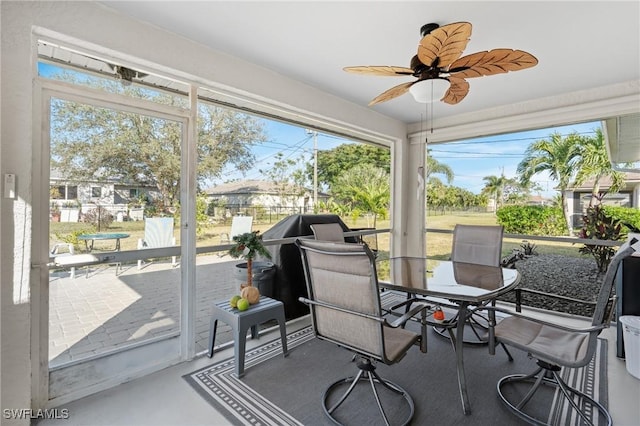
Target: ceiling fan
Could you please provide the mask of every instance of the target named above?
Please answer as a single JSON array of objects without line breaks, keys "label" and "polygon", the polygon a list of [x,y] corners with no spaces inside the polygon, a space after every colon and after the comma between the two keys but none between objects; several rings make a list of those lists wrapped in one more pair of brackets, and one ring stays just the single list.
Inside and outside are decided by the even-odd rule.
[{"label": "ceiling fan", "polygon": [[370,106],[393,99],[406,93],[417,83],[428,80],[448,82],[448,88],[441,101],[453,105],[463,100],[469,91],[469,84],[465,79],[521,70],[535,66],[538,62],[534,56],[522,50],[506,49],[502,48],[479,52],[462,57],[461,56],[469,41],[472,25],[467,22],[457,22],[442,26],[432,23],[424,25],[421,29],[422,38],[419,43],[417,53],[411,60],[409,68],[397,66],[361,66],[345,67],[344,71],[357,74],[381,76],[413,76],[418,79],[395,86],[374,98],[369,104]]}]

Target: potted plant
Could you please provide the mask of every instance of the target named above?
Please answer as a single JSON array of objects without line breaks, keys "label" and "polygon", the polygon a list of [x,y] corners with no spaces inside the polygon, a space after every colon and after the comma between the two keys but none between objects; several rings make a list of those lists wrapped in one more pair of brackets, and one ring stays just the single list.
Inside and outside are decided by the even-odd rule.
[{"label": "potted plant", "polygon": [[264,257],[270,259],[271,255],[264,245],[258,230],[237,235],[233,237],[234,246],[229,251],[229,255],[235,258],[241,258],[247,261],[247,279],[246,284],[241,285],[241,297],[246,298],[250,304],[256,304],[259,300],[260,294],[258,288],[253,286],[252,278],[253,276],[252,266],[254,258],[259,255]]},{"label": "potted plant", "polygon": [[61,220],[61,213],[59,205],[55,202],[51,202],[50,207],[51,222],[60,222]]}]

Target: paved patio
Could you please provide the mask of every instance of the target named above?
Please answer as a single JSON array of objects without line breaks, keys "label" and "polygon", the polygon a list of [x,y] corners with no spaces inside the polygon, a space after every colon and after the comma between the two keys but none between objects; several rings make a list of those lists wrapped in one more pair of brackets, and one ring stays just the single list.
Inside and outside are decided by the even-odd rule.
[{"label": "paved patio", "polygon": [[[58,271],[50,273],[50,298],[49,361],[52,368],[70,362],[106,353],[125,346],[180,333],[179,298],[180,268],[171,268],[171,262],[148,263],[139,271],[136,264],[124,264],[116,276],[116,265],[101,265],[91,267],[87,278],[84,267],[77,270],[75,279],[70,277],[69,271]],[[240,291],[235,279],[235,265],[240,261],[227,256],[198,256],[196,274],[196,352],[206,351],[208,338],[212,301],[229,298]],[[216,346],[228,343],[231,339],[230,327],[219,322]]]}]

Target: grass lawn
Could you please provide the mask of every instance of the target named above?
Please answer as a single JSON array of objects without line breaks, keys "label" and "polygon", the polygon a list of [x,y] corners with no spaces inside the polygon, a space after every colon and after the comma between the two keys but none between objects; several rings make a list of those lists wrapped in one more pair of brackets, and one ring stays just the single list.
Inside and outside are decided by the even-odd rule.
[{"label": "grass lawn", "polygon": [[[492,213],[483,213],[449,212],[446,214],[436,214],[429,212],[426,222],[428,228],[453,230],[456,224],[483,225],[496,225],[497,221],[496,216]],[[444,260],[449,259],[451,252],[452,238],[452,234],[427,233],[426,240],[426,251],[429,258]],[[553,254],[584,258],[590,256],[579,254],[578,249],[583,245],[577,245],[568,243],[530,240],[530,242],[536,246],[536,251],[541,254]],[[503,247],[502,251],[503,257],[511,253],[513,249],[518,248],[524,242],[520,239],[515,239],[505,238],[503,242]]]},{"label": "grass lawn", "polygon": [[[73,242],[77,250],[84,251],[84,242],[73,239],[76,235],[98,232],[94,226],[85,223],[59,222],[50,222],[50,247],[59,242]],[[99,232],[118,233],[127,233],[129,237],[121,240],[121,250],[137,250],[137,243],[144,235],[144,221],[129,221],[125,222],[112,222],[107,229],[102,228]],[[225,223],[202,225],[198,232],[197,246],[208,246],[221,244],[221,234],[230,232],[231,226],[231,219]],[[254,231],[258,230],[262,233],[274,226],[279,221],[274,219],[273,221],[254,221],[252,228]],[[365,218],[360,218],[355,221],[348,218],[344,222],[350,227],[354,228],[373,227],[372,223]],[[386,247],[387,252],[389,245],[389,234],[379,235],[378,244],[382,247]],[[108,249],[113,246],[113,241],[96,241],[95,246],[98,250],[103,246]],[[389,228],[389,220],[378,221],[377,228]],[[178,224],[174,224],[177,245],[180,239]]]},{"label": "grass lawn", "polygon": [[[456,224],[496,225],[496,216],[492,213],[448,212],[444,214],[428,212],[426,223],[428,228],[452,230]],[[73,235],[97,232],[94,227],[85,223],[50,222],[50,247],[57,242],[73,242]],[[129,237],[121,240],[121,250],[136,250],[138,239],[143,238],[144,232],[144,221],[131,221],[129,222],[114,222],[106,229],[101,229],[101,232],[107,232],[128,233]],[[452,234],[426,233],[427,257],[444,260],[450,258]],[[227,223],[213,224],[202,226],[198,234],[197,246],[208,246],[221,244],[220,234],[229,232],[231,225],[230,219]],[[579,245],[542,241],[532,241],[536,246],[538,253],[557,254],[582,257],[578,252]],[[372,223],[365,218],[360,218],[354,221],[350,218],[344,218],[345,223],[352,228],[372,227]],[[507,255],[522,244],[522,240],[505,239],[503,246],[503,256]],[[378,250],[388,253],[390,235],[386,233],[377,235]],[[278,220],[270,221],[254,221],[253,230],[264,232],[272,227]],[[377,228],[389,228],[391,223],[387,220],[377,220]],[[113,245],[112,241],[99,242],[94,243],[97,249],[103,246],[108,249]],[[78,251],[84,250],[84,245],[75,243]],[[175,234],[179,245],[179,231],[176,223],[176,230]]]}]

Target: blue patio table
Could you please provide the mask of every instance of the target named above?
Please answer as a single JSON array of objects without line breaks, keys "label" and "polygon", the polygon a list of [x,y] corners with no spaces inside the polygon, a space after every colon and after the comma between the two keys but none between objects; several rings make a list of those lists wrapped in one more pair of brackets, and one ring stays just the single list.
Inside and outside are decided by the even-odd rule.
[{"label": "blue patio table", "polygon": [[84,241],[86,250],[89,253],[93,251],[94,245],[95,240],[115,240],[115,247],[114,251],[120,251],[120,240],[126,238],[130,237],[130,234],[124,233],[95,233],[93,234],[83,234],[78,236],[78,239]]}]

